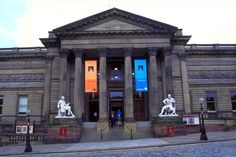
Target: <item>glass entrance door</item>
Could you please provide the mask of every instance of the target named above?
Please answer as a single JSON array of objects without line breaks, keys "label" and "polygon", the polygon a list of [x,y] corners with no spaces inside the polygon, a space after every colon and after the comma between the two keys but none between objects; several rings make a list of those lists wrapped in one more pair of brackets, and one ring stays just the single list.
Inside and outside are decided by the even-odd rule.
[{"label": "glass entrance door", "polygon": [[112,113],[115,114],[116,119],[117,121],[117,115],[121,113],[121,121],[124,121],[124,106],[123,99],[124,93],[123,95],[123,90],[110,90],[109,93],[109,116],[111,119],[111,115]]}]

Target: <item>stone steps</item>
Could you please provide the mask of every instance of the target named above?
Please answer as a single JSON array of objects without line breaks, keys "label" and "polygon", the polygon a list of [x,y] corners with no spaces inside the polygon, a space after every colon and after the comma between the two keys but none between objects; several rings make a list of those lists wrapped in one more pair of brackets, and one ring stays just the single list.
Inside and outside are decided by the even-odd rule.
[{"label": "stone steps", "polygon": [[[130,140],[131,138],[131,132],[129,131],[125,132],[123,126],[117,126],[114,128],[110,128],[108,132],[103,132],[102,137],[102,141],[111,141],[126,140]],[[101,132],[96,130],[96,128],[90,126],[94,126],[94,124],[86,124],[84,128],[83,126],[82,133],[82,134],[80,142],[96,142],[101,141]],[[152,138],[153,136],[152,130],[150,126],[147,124],[143,123],[139,123],[137,126],[137,130],[134,132],[133,133],[132,138],[135,139]],[[88,126],[90,127],[85,127]]]}]

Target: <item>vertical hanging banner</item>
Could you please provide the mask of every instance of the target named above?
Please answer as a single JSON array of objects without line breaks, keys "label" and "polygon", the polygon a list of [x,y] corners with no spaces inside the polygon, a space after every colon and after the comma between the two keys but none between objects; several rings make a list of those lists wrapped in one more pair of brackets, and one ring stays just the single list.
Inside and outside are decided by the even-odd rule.
[{"label": "vertical hanging banner", "polygon": [[97,92],[97,61],[95,60],[88,60],[90,61],[85,61],[85,92],[88,93],[92,93]]},{"label": "vertical hanging banner", "polygon": [[140,60],[136,59],[138,60],[134,60],[135,70],[135,81],[136,91],[139,92],[144,92],[148,91],[147,80],[147,73],[146,60]]}]

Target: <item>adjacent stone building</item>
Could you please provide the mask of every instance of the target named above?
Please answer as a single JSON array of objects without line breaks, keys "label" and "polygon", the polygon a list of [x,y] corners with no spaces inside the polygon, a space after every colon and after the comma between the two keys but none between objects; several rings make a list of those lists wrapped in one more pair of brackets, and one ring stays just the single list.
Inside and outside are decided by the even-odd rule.
[{"label": "adjacent stone building", "polygon": [[[157,117],[160,112],[162,101],[169,92],[176,100],[177,114],[188,113],[199,113],[200,109],[198,100],[201,96],[206,99],[205,110],[207,119],[234,118],[236,111],[236,44],[187,44],[191,36],[182,35],[182,30],[170,25],[153,20],[118,9],[114,8],[97,14],[55,29],[49,32],[48,38],[39,38],[45,47],[11,48],[0,48],[0,113],[1,123],[15,125],[16,121],[25,117],[27,108],[31,110],[31,118],[38,124],[52,121],[57,113],[57,103],[61,96],[65,96],[67,102],[71,103],[73,112],[79,121],[86,122],[98,121],[98,127],[104,127],[108,122],[111,111],[122,110],[122,121],[134,128],[137,121],[150,121],[152,117]],[[134,64],[135,59],[147,60],[147,70],[148,90],[145,92],[135,91]],[[85,93],[85,62],[90,60],[97,60],[97,92]],[[96,111],[98,118],[93,116]]]}]

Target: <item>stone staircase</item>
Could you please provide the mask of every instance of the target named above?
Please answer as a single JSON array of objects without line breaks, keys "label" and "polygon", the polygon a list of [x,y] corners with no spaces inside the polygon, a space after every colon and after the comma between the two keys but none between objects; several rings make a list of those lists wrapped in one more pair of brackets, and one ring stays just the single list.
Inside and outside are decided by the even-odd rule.
[{"label": "stone staircase", "polygon": [[[102,135],[102,141],[101,138],[101,132],[96,130],[96,123],[90,123],[87,122],[83,124],[82,134],[80,142],[89,142],[108,141],[126,140],[130,140],[131,138],[131,132],[129,131],[125,132],[124,130],[124,126],[117,126],[114,128],[110,128],[108,132],[103,132]],[[137,127],[137,130],[134,132],[132,132],[132,137],[133,139],[152,138],[153,136],[152,129],[149,123],[150,122],[138,122],[136,123]]]}]

